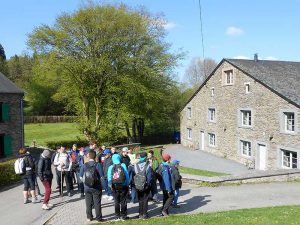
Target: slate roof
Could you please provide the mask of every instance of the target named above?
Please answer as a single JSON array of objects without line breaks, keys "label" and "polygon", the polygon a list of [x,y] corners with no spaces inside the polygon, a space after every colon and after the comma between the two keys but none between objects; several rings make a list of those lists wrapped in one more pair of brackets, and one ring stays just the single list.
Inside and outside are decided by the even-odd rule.
[{"label": "slate roof", "polygon": [[0,94],[3,93],[7,93],[20,94],[24,94],[24,91],[19,88],[11,81],[4,75],[0,72]]},{"label": "slate roof", "polygon": [[232,59],[224,59],[228,62],[259,82],[266,86],[274,92],[288,101],[300,106],[300,62],[280,61],[259,60],[257,61],[252,60]]},{"label": "slate roof", "polygon": [[201,85],[191,98],[187,102],[182,109],[190,102],[207,82],[224,61],[226,61],[233,66],[240,70],[272,91],[289,102],[300,108],[300,62],[281,61],[261,60],[256,61],[252,60],[238,59],[223,59]]}]

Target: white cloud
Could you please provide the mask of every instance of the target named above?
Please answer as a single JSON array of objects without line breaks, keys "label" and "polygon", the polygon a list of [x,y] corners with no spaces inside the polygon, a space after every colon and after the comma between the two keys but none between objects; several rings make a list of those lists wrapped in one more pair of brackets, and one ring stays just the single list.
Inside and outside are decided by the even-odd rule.
[{"label": "white cloud", "polygon": [[242,29],[232,26],[228,27],[226,30],[226,34],[230,36],[239,36],[245,33],[244,32]]},{"label": "white cloud", "polygon": [[249,57],[245,56],[236,56],[232,58],[236,59],[251,59]]},{"label": "white cloud", "polygon": [[162,26],[164,27],[164,28],[168,30],[171,29],[175,28],[177,25],[176,23],[172,22],[168,22]]}]

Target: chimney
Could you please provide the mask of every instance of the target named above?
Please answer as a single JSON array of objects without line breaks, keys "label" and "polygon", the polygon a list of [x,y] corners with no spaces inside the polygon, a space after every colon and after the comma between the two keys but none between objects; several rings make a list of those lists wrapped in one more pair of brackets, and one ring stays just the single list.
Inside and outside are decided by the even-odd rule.
[{"label": "chimney", "polygon": [[258,62],[258,54],[256,52],[254,55],[254,61],[257,62]]}]

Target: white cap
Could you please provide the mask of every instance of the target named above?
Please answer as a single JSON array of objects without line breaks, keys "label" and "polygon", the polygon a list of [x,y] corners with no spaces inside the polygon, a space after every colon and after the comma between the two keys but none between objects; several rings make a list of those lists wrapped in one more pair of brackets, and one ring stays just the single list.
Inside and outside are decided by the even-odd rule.
[{"label": "white cap", "polygon": [[127,153],[128,149],[127,147],[123,147],[122,150],[122,151],[126,151]]}]

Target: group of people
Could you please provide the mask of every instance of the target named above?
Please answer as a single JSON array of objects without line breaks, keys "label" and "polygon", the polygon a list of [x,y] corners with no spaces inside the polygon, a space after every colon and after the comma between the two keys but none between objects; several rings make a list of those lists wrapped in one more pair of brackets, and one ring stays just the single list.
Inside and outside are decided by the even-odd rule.
[{"label": "group of people", "polygon": [[[133,153],[133,148],[123,147],[120,152],[117,152],[115,147],[107,148],[104,146],[97,148],[95,143],[90,143],[88,147],[78,149],[76,144],[67,152],[64,146],[58,147],[56,152],[51,156],[50,150],[44,150],[39,160],[38,164],[37,173],[45,189],[45,194],[42,208],[46,210],[50,209],[54,206],[49,203],[53,176],[51,168],[52,163],[55,168],[57,187],[61,196],[63,196],[63,184],[65,180],[68,197],[74,194],[74,182],[76,182],[80,193],[80,197],[85,198],[87,220],[103,221],[101,207],[101,199],[106,198],[111,201],[114,200],[115,210],[115,215],[117,220],[125,220],[129,218],[127,214],[127,199],[134,203],[138,200],[139,208],[139,218],[144,219],[148,219],[148,201],[151,200],[157,203],[159,202],[157,183],[158,182],[163,194],[162,216],[168,216],[171,205],[176,208],[180,207],[177,203],[180,189],[182,185],[181,177],[178,169],[179,161],[174,159],[171,164],[171,156],[161,149],[160,153],[162,160],[158,160],[154,155],[152,149],[148,152]],[[32,202],[36,202],[35,188],[31,184],[30,179],[35,179],[28,174],[25,168],[24,180],[24,203],[28,203],[28,192],[30,187],[32,198]],[[30,153],[19,150],[20,157],[25,157],[25,167],[29,169],[30,165]],[[92,211],[94,207],[96,215],[93,218]]]}]

